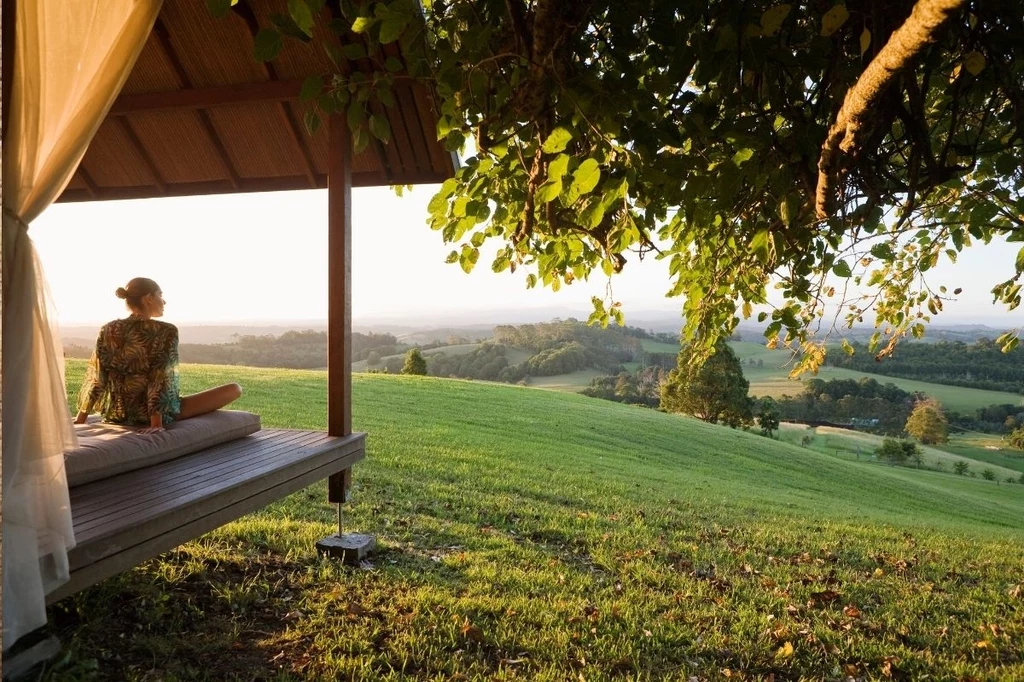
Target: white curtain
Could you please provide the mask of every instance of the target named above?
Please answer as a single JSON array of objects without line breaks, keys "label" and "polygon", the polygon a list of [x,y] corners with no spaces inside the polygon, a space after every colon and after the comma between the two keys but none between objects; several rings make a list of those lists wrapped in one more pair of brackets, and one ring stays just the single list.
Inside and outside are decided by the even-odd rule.
[{"label": "white curtain", "polygon": [[43,272],[28,233],[29,225],[65,188],[140,53],[159,11],[161,0],[24,0],[16,4],[15,41],[10,102],[3,102],[9,117],[3,140],[3,331],[2,368],[3,386],[2,490],[3,517],[3,645],[5,650],[24,634],[45,624],[45,595],[68,579],[67,551],[75,545],[62,452],[75,443],[64,387],[63,354]]}]

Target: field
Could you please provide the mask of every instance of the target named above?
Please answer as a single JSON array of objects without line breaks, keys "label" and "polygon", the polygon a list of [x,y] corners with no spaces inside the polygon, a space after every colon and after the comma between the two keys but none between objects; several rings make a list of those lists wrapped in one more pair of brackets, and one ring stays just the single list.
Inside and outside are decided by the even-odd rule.
[{"label": "field", "polygon": [[[50,608],[68,654],[45,677],[51,680],[512,680],[755,680],[1024,679],[1024,549],[1024,486],[851,461],[681,417],[575,395],[508,386],[418,377],[356,375],[353,386],[355,427],[368,432],[368,459],[356,468],[353,502],[346,506],[346,527],[376,534],[380,548],[365,565],[350,568],[315,556],[313,542],[334,530],[324,484],[309,488]],[[237,407],[259,411],[266,425],[323,429],[326,410],[324,373],[184,365],[184,391],[238,379],[247,389]],[[69,362],[68,382],[73,393],[81,379],[83,362]]]},{"label": "field", "polygon": [[[947,409],[971,414],[978,408],[994,404],[1008,404],[1024,405],[1024,396],[1011,393],[950,386],[859,372],[847,369],[826,366],[821,368],[816,376],[822,380],[837,379],[859,379],[863,377],[871,377],[882,383],[892,383],[907,391],[919,391],[939,401]],[[732,342],[732,346],[738,357],[744,361],[744,374],[750,382],[750,395],[779,397],[784,394],[795,395],[802,390],[800,383],[789,379],[788,351],[767,349],[761,344],[749,342]],[[763,367],[750,366],[747,362],[750,358],[763,360]]]},{"label": "field", "polygon": [[949,443],[941,446],[943,450],[968,458],[994,465],[1015,471],[1024,473],[1024,452],[1008,447],[1001,437],[989,434],[971,433],[952,435]]},{"label": "field", "polygon": [[[423,355],[429,358],[432,354],[443,353],[453,356],[469,354],[482,344],[472,343],[440,347],[423,351]],[[505,355],[510,365],[521,363],[529,358],[529,353],[517,349],[507,348]],[[365,372],[370,368],[365,360],[352,363],[352,372]],[[382,357],[381,363],[378,367],[382,366],[389,360],[403,358],[405,353]]]},{"label": "field", "polygon": [[[950,444],[930,446],[921,446],[922,456],[922,468],[951,473],[955,463],[962,461],[969,465],[969,470],[976,476],[986,469],[991,470],[999,482],[1009,478],[1017,481],[1024,470],[1024,452],[1008,449],[997,451],[966,445],[963,437],[953,436]],[[811,439],[807,447],[822,454],[840,457],[850,460],[874,462],[874,452],[881,444],[885,437],[852,430],[832,427],[808,427],[804,425],[783,423],[778,435],[781,441],[799,445],[806,435]],[[989,440],[998,441],[995,437]]]}]

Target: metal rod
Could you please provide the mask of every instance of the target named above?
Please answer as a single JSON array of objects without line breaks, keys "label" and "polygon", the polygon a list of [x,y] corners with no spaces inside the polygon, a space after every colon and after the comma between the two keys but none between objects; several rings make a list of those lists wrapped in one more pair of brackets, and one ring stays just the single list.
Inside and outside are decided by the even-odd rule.
[{"label": "metal rod", "polygon": [[342,507],[340,502],[337,506],[338,512],[338,535],[340,538],[343,534],[342,515]]}]

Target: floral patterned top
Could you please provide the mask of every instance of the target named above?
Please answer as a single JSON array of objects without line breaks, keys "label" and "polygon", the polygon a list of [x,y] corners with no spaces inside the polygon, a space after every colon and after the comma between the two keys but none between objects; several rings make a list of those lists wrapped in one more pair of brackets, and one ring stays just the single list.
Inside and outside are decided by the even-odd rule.
[{"label": "floral patterned top", "polygon": [[129,425],[150,425],[150,414],[160,414],[165,425],[171,422],[180,411],[178,364],[178,330],[174,325],[151,319],[144,319],[134,315],[127,318],[112,321],[101,328],[79,397],[79,410],[85,412],[98,411],[107,422]]}]

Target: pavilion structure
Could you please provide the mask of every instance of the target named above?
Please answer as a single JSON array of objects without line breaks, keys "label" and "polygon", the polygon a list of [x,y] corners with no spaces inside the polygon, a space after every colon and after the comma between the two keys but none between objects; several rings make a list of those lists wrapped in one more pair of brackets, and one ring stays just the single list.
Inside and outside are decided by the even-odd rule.
[{"label": "pavilion structure", "polygon": [[[4,90],[3,393],[4,649],[45,622],[44,606],[326,477],[330,502],[345,502],[353,464],[365,455],[365,434],[351,432],[351,187],[441,182],[452,175],[459,161],[437,141],[435,105],[427,88],[409,77],[396,80],[394,107],[368,103],[369,113],[387,117],[393,135],[388,145],[374,139],[363,152],[353,155],[345,115],[331,115],[313,135],[303,123],[302,83],[310,75],[362,72],[372,79],[376,64],[366,58],[333,65],[322,46],[332,42],[339,48],[363,38],[352,33],[338,37],[327,29],[331,19],[341,19],[337,1],[328,1],[318,15],[312,41],[285,40],[278,57],[263,63],[253,57],[253,37],[277,13],[288,13],[285,0],[241,0],[224,19],[212,17],[205,2],[184,0],[5,0],[3,7]],[[31,221],[53,203],[300,189],[328,190],[329,339],[327,432],[272,429],[180,459],[68,489],[61,453],[75,442],[67,411],[60,344],[46,306],[45,281],[28,236]],[[405,60],[397,43],[383,46],[386,56]]]}]

